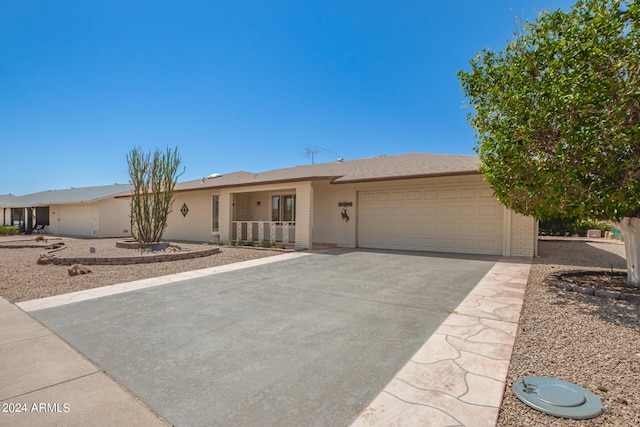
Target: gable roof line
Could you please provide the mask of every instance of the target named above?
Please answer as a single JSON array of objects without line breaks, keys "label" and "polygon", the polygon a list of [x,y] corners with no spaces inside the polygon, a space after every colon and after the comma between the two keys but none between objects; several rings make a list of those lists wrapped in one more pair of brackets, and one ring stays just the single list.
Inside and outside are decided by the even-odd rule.
[{"label": "gable roof line", "polygon": [[130,184],[115,184],[113,185],[84,187],[56,190],[48,190],[21,196],[16,196],[11,200],[0,200],[0,206],[7,208],[22,208],[66,204],[90,203],[110,198],[130,191]]},{"label": "gable roof line", "polygon": [[477,156],[412,153],[395,155],[374,157],[337,162],[324,163],[312,165],[305,165],[267,171],[258,173],[234,172],[214,177],[183,182],[176,185],[176,192],[194,191],[211,189],[234,188],[253,185],[265,185],[269,184],[326,179],[335,184],[410,179],[429,177],[479,174],[479,160]]}]

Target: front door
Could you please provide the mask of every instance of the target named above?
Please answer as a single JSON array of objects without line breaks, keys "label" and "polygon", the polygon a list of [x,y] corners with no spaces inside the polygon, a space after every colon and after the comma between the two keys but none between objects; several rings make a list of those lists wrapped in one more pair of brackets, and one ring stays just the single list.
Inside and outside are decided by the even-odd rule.
[{"label": "front door", "polygon": [[251,221],[251,216],[250,195],[248,194],[235,194],[234,213],[234,219],[237,221]]}]

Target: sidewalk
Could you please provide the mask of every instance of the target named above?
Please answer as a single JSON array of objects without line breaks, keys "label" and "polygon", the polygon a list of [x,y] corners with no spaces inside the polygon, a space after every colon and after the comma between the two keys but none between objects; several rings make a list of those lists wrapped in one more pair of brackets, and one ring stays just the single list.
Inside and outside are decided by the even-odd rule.
[{"label": "sidewalk", "polygon": [[105,426],[128,425],[157,427],[165,427],[169,425],[152,411],[59,337],[14,305],[0,298],[0,403],[0,425],[13,426]]}]

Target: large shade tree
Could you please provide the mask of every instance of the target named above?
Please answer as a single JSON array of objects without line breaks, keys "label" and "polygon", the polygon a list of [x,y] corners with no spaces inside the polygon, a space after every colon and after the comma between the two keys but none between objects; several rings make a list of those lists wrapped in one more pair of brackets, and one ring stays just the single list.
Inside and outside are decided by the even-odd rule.
[{"label": "large shade tree", "polygon": [[471,70],[458,73],[463,90],[473,108],[467,120],[476,130],[476,149],[481,160],[481,169],[500,202],[517,212],[543,220],[557,217],[611,221],[621,229],[625,239],[629,283],[640,287],[640,4],[634,0],[580,0],[569,10],[546,11],[517,31],[503,51],[483,49],[470,62]]},{"label": "large shade tree", "polygon": [[138,241],[144,243],[155,243],[160,241],[167,226],[167,219],[172,210],[174,189],[178,178],[182,173],[178,172],[181,162],[177,148],[171,149],[167,148],[165,152],[156,149],[153,154],[144,151],[140,148],[134,148],[128,153],[127,158],[131,183],[131,192],[130,215],[132,236]]}]

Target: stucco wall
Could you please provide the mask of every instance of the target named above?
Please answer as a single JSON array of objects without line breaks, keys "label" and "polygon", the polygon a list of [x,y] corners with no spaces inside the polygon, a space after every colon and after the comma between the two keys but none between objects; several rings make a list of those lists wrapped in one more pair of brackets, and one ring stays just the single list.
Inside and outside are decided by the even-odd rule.
[{"label": "stucco wall", "polygon": [[[314,182],[314,213],[313,242],[335,244],[342,247],[355,247],[356,243],[356,222],[357,200],[357,191],[355,185],[333,185],[326,182]],[[346,212],[349,217],[349,221],[343,219],[341,213],[346,208]],[[352,203],[352,206],[338,206],[342,202]]]},{"label": "stucco wall", "polygon": [[[182,240],[204,242],[208,242],[212,241],[212,215],[213,191],[199,191],[197,192],[191,192],[175,193],[174,200],[173,209],[168,218],[167,225],[163,238],[169,240]],[[188,210],[185,216],[181,211],[184,204]]]},{"label": "stucco wall", "polygon": [[99,237],[126,237],[130,236],[130,207],[128,199],[117,199],[113,198],[98,202],[98,228],[97,233]]}]

